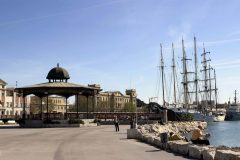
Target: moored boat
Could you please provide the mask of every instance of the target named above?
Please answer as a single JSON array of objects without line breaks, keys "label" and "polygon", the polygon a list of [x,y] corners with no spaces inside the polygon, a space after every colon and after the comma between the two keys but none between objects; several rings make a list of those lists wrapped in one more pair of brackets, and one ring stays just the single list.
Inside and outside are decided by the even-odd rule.
[{"label": "moored boat", "polygon": [[231,121],[235,121],[240,120],[240,104],[230,104],[229,107],[226,112],[226,120]]},{"label": "moored boat", "polygon": [[226,111],[226,116],[225,120],[231,121],[235,121],[240,120],[240,105],[238,102],[237,104],[236,95],[236,89],[235,91],[235,96],[234,100],[235,102],[231,104],[229,102],[229,105]]},{"label": "moored boat", "polygon": [[216,122],[221,122],[225,120],[225,118],[226,114],[223,112],[215,112],[213,115],[213,121]]}]

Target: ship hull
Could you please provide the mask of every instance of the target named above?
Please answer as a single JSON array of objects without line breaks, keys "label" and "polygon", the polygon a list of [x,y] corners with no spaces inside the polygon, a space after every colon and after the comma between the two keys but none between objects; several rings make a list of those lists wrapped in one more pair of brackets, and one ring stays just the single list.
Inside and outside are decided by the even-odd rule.
[{"label": "ship hull", "polygon": [[225,120],[230,121],[239,121],[240,119],[240,112],[227,112]]},{"label": "ship hull", "polygon": [[224,114],[218,114],[220,115],[216,115],[213,117],[213,121],[216,122],[223,122],[225,119],[226,115]]}]

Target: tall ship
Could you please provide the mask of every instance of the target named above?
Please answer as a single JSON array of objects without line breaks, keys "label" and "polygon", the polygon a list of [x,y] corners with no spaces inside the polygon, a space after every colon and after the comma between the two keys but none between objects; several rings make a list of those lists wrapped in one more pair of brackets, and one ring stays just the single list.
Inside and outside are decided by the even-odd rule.
[{"label": "tall ship", "polygon": [[228,108],[226,110],[226,117],[225,119],[229,121],[235,121],[240,120],[240,104],[238,103],[237,102],[237,97],[236,99],[237,92],[235,89],[235,95],[233,104],[232,102],[231,104],[229,100]]},{"label": "tall ship", "polygon": [[[200,80],[198,66],[196,38],[194,36],[194,71],[189,71],[189,66],[192,66],[188,62],[192,60],[188,58],[186,53],[184,44],[184,40],[182,40],[182,59],[181,57],[182,65],[182,72],[181,70],[182,78],[182,86],[180,90],[179,88],[177,75],[176,66],[174,51],[174,47],[172,43],[172,73],[171,80],[167,82],[174,83],[169,85],[171,87],[165,87],[166,83],[165,80],[164,67],[165,69],[162,50],[162,45],[160,44],[161,57],[160,64],[159,69],[160,67],[160,73],[162,88],[162,98],[163,106],[174,111],[178,113],[188,113],[192,115],[195,120],[220,121],[224,121],[225,117],[225,113],[217,112],[217,96],[216,77],[216,73],[214,69],[210,65],[211,60],[206,58],[206,55],[211,53],[205,51],[205,48],[203,49],[202,60],[203,69],[199,72],[202,72],[203,78],[204,79]],[[165,99],[168,92],[165,90],[169,89],[173,89],[173,96],[172,100],[165,101]],[[214,77],[212,77],[212,73],[214,70]],[[216,83],[213,86],[213,80]],[[177,91],[181,96],[177,95]],[[183,92],[179,93],[181,89]]]}]

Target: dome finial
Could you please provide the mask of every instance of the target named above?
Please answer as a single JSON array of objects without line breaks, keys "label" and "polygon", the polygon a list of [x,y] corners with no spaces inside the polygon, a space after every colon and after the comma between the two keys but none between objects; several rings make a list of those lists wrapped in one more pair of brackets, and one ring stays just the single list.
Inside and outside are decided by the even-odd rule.
[{"label": "dome finial", "polygon": [[59,68],[59,63],[57,63],[57,67]]}]

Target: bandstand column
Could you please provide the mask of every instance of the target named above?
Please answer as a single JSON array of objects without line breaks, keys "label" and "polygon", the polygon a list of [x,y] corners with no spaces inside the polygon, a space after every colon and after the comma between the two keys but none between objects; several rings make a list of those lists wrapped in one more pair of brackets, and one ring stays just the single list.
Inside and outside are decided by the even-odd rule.
[{"label": "bandstand column", "polygon": [[23,116],[22,114],[23,118],[22,116],[23,120],[24,122],[26,118],[26,108],[25,99],[26,95],[25,97],[24,92],[22,96],[23,100]]},{"label": "bandstand column", "polygon": [[95,112],[96,104],[96,97],[95,93],[92,97],[92,111]]},{"label": "bandstand column", "polygon": [[47,101],[46,99],[47,106],[46,104],[47,108],[47,121],[49,118],[49,114],[48,101],[48,92],[47,95]]},{"label": "bandstand column", "polygon": [[79,102],[78,97],[79,99],[79,94],[77,94],[76,96],[76,100],[77,106],[76,104],[77,109],[76,107],[77,115],[77,119],[79,119],[79,103],[78,105]]},{"label": "bandstand column", "polygon": [[40,108],[41,106],[40,111],[40,117],[42,121],[43,119],[43,97],[40,97],[41,101],[41,105]]},{"label": "bandstand column", "polygon": [[89,101],[88,100],[89,96],[87,94],[86,98],[87,96],[87,120],[89,117],[89,103],[88,105]]},{"label": "bandstand column", "polygon": [[65,114],[66,114],[65,118],[68,119],[68,115],[67,106],[67,101],[68,97],[66,96],[65,98],[66,102],[65,106],[66,104],[66,109]]}]

